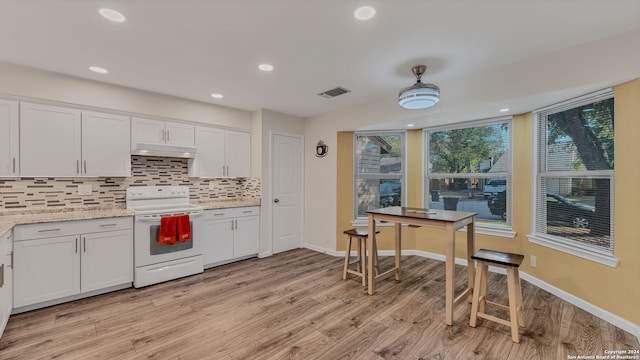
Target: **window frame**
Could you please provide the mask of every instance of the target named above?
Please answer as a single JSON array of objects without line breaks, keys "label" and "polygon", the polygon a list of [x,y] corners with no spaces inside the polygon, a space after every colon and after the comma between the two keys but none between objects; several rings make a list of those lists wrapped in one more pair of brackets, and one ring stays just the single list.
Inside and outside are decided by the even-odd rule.
[{"label": "window frame", "polygon": [[[615,103],[615,96],[613,88],[608,88],[587,94],[552,105],[534,111],[532,115],[533,150],[532,169],[532,190],[531,194],[532,210],[531,233],[526,235],[530,242],[603,264],[612,267],[617,267],[619,261],[614,256],[615,243],[614,238],[614,216],[615,200],[614,195],[615,169],[607,170],[552,171],[548,171],[542,168],[544,164],[541,154],[542,150],[547,151],[547,140],[541,129],[544,123],[546,135],[547,119],[548,115],[564,111],[595,102],[613,98]],[[604,178],[609,179],[610,202],[610,249],[606,250],[565,237],[553,235],[538,231],[538,220],[541,216],[545,216],[544,224],[546,224],[546,195],[541,201],[542,182],[549,178]],[[614,135],[614,147],[615,145],[615,133]]]},{"label": "window frame", "polygon": [[407,193],[406,188],[407,168],[406,164],[407,156],[407,130],[384,130],[382,131],[355,131],[353,137],[353,217],[352,225],[366,225],[368,221],[368,216],[358,216],[358,194],[357,190],[358,168],[358,136],[380,136],[399,135],[401,138],[402,145],[400,181],[401,183],[401,205],[406,206]]},{"label": "window frame", "polygon": [[[505,178],[507,182],[507,201],[506,208],[507,214],[506,225],[483,223],[479,221],[475,221],[475,232],[477,233],[509,238],[515,238],[516,234],[512,229],[512,210],[513,178],[513,116],[502,116],[493,118],[477,120],[460,123],[424,128],[422,136],[423,147],[422,152],[423,156],[422,167],[422,207],[428,207],[428,198],[430,197],[429,180],[436,179],[452,178],[451,174],[445,173],[435,173],[434,176],[430,176],[428,171],[430,159],[429,144],[429,133],[433,132],[487,126],[507,123],[509,130],[508,137],[508,171],[497,173],[473,173],[465,174],[465,178],[471,177],[482,179]],[[459,177],[457,173],[454,177]]]}]

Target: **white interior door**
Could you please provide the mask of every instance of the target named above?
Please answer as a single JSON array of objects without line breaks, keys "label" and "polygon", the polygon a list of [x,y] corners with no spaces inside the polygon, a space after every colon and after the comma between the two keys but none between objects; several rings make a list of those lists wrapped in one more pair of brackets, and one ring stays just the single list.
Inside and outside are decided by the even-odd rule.
[{"label": "white interior door", "polygon": [[273,254],[302,247],[302,184],[303,156],[302,137],[277,134],[272,134],[272,167],[271,171],[272,187],[272,226]]}]

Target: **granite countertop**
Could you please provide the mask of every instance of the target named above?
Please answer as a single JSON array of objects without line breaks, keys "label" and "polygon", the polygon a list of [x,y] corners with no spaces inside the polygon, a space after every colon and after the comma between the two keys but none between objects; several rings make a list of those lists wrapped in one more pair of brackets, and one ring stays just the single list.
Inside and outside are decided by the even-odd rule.
[{"label": "granite countertop", "polygon": [[4,235],[16,225],[24,224],[45,223],[49,222],[91,219],[129,216],[133,216],[133,211],[122,208],[75,208],[73,209],[19,210],[6,210],[0,211],[0,236]]},{"label": "granite countertop", "polygon": [[241,198],[232,200],[226,199],[222,200],[218,199],[192,199],[191,202],[193,204],[202,206],[206,210],[210,209],[231,208],[239,207],[256,206],[260,206],[261,202],[260,198]]},{"label": "granite countertop", "polygon": [[[101,207],[99,208],[92,207],[88,208],[60,209],[26,210],[0,210],[0,236],[4,235],[16,225],[76,220],[118,217],[133,216],[134,212],[125,208]],[[242,198],[233,200],[207,199],[192,199],[191,203],[202,206],[205,210],[212,209],[228,208],[252,206],[260,206],[260,198]]]}]

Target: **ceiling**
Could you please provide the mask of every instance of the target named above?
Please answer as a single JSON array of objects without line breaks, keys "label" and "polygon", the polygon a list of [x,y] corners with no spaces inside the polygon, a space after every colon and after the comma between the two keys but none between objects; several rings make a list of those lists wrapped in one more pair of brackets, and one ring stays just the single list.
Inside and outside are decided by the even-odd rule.
[{"label": "ceiling", "polygon": [[[494,0],[490,1],[422,0],[134,0],[123,1],[94,0],[3,0],[0,5],[0,61],[251,111],[263,108],[301,117],[307,117],[364,104],[380,99],[394,102],[399,90],[414,83],[411,67],[420,63],[429,66],[422,80],[440,86],[442,101],[432,109],[452,107],[460,93],[483,93],[482,98],[494,91],[507,99],[512,87],[511,78],[528,60],[608,37],[640,29],[640,0]],[[119,10],[128,19],[123,23],[108,22],[98,14],[99,7]],[[367,21],[355,20],[353,13],[362,4],[376,7],[376,17]],[[516,107],[539,106],[541,99],[519,94],[512,99]],[[349,93],[330,100],[316,95],[337,86],[351,89]],[[87,70],[92,65],[108,69],[108,74],[100,75]],[[257,70],[261,63],[271,63],[275,68],[271,73]],[[482,87],[484,78],[478,74],[490,74],[492,87]],[[640,73],[639,67],[623,75],[633,77]],[[538,93],[560,90],[541,86]],[[210,98],[211,93],[224,94],[222,99]],[[537,76],[545,77],[543,68]]]}]

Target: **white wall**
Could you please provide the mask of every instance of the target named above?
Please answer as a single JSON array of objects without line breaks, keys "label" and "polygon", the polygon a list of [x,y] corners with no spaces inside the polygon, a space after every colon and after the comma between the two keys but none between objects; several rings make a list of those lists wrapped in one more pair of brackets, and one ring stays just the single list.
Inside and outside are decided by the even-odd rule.
[{"label": "white wall", "polygon": [[262,167],[261,171],[262,183],[261,218],[261,243],[260,256],[268,256],[272,254],[271,226],[272,216],[272,199],[270,179],[271,173],[271,139],[270,139],[272,132],[276,132],[297,135],[304,135],[304,123],[302,119],[297,117],[269,110],[263,109],[258,111],[254,112],[254,127],[258,122],[261,126],[261,159]]},{"label": "white wall", "polygon": [[0,63],[0,97],[12,97],[51,101],[73,105],[131,113],[146,116],[153,116],[211,124],[242,129],[251,129],[251,112],[200,102],[84,79],[6,63]]}]

